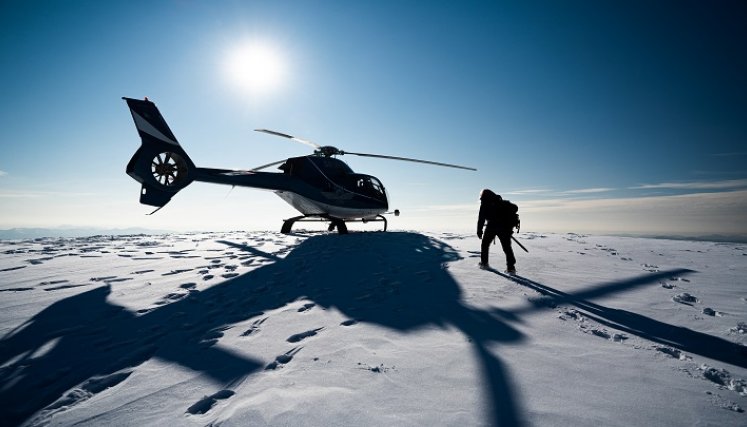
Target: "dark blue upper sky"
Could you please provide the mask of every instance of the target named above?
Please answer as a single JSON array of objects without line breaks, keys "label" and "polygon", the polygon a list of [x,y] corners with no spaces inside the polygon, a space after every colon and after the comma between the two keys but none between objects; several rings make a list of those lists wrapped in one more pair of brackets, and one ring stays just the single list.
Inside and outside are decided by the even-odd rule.
[{"label": "dark blue upper sky", "polygon": [[[445,170],[346,158],[354,169],[378,175],[404,205],[447,205],[473,202],[478,190],[487,185],[518,200],[641,197],[701,192],[744,190],[747,186],[747,5],[743,1],[523,2],[430,2],[140,1],[117,3],[86,1],[5,1],[0,8],[0,90],[0,178],[1,204],[19,204],[23,194],[50,192],[97,193],[89,184],[92,176],[107,187],[107,197],[135,202],[137,187],[121,171],[138,143],[120,96],[148,96],[157,103],[179,139],[199,165],[247,168],[304,152],[303,148],[251,134],[255,127],[273,128],[344,149],[463,163],[479,168],[478,174],[464,175]],[[232,87],[221,68],[231,47],[248,39],[270,42],[288,61],[288,79],[281,91],[254,98]],[[17,223],[9,213],[0,223]],[[20,206],[12,215],[23,215]]]}]

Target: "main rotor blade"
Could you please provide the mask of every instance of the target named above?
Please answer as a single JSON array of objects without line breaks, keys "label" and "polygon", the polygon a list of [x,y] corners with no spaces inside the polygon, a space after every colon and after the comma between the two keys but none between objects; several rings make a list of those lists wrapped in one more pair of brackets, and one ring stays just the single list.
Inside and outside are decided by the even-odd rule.
[{"label": "main rotor blade", "polygon": [[315,143],[283,133],[266,129],[255,129],[255,131],[260,132],[266,133],[272,135],[278,136],[290,139],[295,141],[312,147],[316,149],[320,148],[321,146]]},{"label": "main rotor blade", "polygon": [[369,157],[407,161],[429,164],[440,166],[449,167],[468,170],[477,171],[477,169],[469,167],[452,164],[430,161],[411,158],[371,154],[361,153],[357,153],[345,151],[344,154],[348,154],[360,156]]},{"label": "main rotor blade", "polygon": [[279,161],[278,161],[267,164],[254,168],[251,169],[252,172],[257,171],[276,165],[280,164],[285,162],[287,160],[281,160]]}]

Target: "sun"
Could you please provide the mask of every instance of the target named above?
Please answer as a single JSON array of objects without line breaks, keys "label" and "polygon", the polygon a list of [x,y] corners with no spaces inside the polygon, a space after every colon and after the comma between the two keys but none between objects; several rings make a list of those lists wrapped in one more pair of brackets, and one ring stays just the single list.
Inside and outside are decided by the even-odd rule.
[{"label": "sun", "polygon": [[232,83],[243,89],[255,94],[271,92],[278,89],[285,81],[287,73],[285,59],[277,48],[267,43],[251,42],[236,47],[229,52],[226,63],[226,71]]}]

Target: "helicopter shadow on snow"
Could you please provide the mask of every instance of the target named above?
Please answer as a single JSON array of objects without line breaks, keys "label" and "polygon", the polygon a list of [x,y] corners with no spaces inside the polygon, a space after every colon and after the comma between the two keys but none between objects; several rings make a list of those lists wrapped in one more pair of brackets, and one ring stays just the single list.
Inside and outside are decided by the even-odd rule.
[{"label": "helicopter shadow on snow", "polygon": [[230,388],[268,368],[267,362],[214,346],[225,329],[301,299],[307,299],[322,307],[336,309],[359,322],[384,326],[403,333],[412,333],[432,325],[455,326],[470,338],[483,371],[489,414],[495,425],[521,425],[521,410],[510,376],[501,360],[486,348],[489,343],[518,342],[523,338],[521,333],[489,312],[474,309],[461,303],[461,288],[442,265],[460,258],[455,250],[443,242],[416,233],[390,232],[386,233],[353,233],[343,236],[326,234],[309,237],[283,257],[249,246],[225,241],[221,243],[271,263],[201,291],[192,289],[187,297],[150,310],[136,313],[107,301],[113,287],[109,285],[72,296],[51,305],[0,340],[0,400],[7,409],[0,416],[0,425],[20,425],[32,417],[74,406],[76,399],[97,393],[126,380],[136,366],[153,358],[183,366],[201,374],[223,387]]}]

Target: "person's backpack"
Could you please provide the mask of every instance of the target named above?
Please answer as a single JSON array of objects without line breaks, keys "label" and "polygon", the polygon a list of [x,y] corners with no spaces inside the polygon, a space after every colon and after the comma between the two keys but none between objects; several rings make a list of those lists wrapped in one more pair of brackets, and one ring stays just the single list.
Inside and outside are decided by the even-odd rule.
[{"label": "person's backpack", "polygon": [[[512,230],[520,227],[520,221],[518,213],[518,206],[507,200],[503,200],[501,197],[496,195],[495,197],[487,198],[482,202],[484,207],[486,208],[485,217],[488,221],[490,226],[502,230]],[[483,211],[481,206],[481,208],[481,214]]]},{"label": "person's backpack", "polygon": [[520,227],[520,220],[518,212],[518,206],[514,204],[507,200],[500,200],[497,204],[496,215],[497,213],[497,223],[501,225],[511,229]]}]

